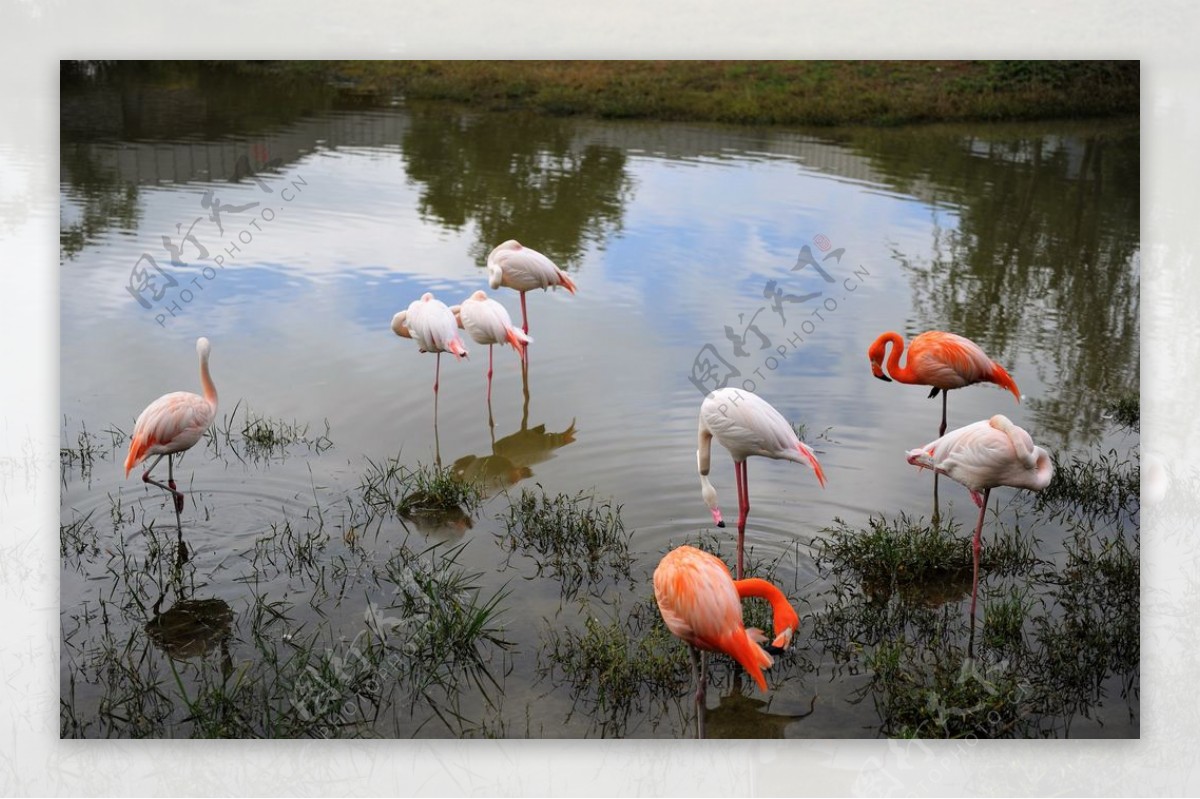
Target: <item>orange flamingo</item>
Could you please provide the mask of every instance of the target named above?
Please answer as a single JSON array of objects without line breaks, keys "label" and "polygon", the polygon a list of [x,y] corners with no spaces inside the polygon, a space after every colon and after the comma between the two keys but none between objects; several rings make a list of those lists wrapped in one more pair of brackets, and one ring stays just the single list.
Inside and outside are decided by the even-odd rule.
[{"label": "orange flamingo", "polygon": [[734,461],[739,507],[737,555],[737,578],[742,579],[745,526],[750,509],[748,487],[747,457],[755,456],[789,460],[811,466],[822,488],[826,482],[824,472],[813,451],[800,441],[794,429],[776,409],[756,394],[728,387],[709,393],[702,404],[699,416],[697,462],[703,497],[718,528],[725,526],[717,501],[716,491],[709,480],[711,441],[713,436],[729,451]]},{"label": "orange flamingo", "polygon": [[971,615],[974,619],[977,592],[982,528],[991,487],[1005,486],[1040,491],[1048,486],[1054,475],[1052,460],[1047,451],[1034,445],[1029,434],[1006,417],[998,414],[988,419],[959,428],[920,448],[907,452],[907,462],[943,474],[967,487],[980,512],[973,540],[973,562],[974,568]]},{"label": "orange flamingo", "polygon": [[[147,406],[137,418],[125,464],[125,476],[148,456],[158,456],[145,471],[142,478],[145,483],[156,485],[172,494],[177,514],[183,511],[184,495],[177,490],[173,475],[172,455],[188,450],[197,443],[215,418],[219,398],[209,372],[208,360],[211,349],[208,339],[201,336],[196,343],[200,366],[200,376],[205,396],[183,391],[165,394]],[[168,460],[168,485],[152,479],[150,475],[164,455]]]},{"label": "orange flamingo", "polygon": [[576,286],[567,274],[542,253],[525,246],[514,240],[508,240],[494,248],[487,259],[490,286],[494,291],[504,285],[519,292],[523,322],[522,331],[528,335],[529,330],[526,308],[526,293],[531,290],[562,286],[572,294],[576,294]]},{"label": "orange flamingo", "polygon": [[[740,663],[762,691],[768,690],[762,671],[774,663],[769,651],[778,654],[788,647],[799,625],[799,616],[781,591],[768,581],[756,578],[734,581],[725,563],[713,555],[685,544],[663,556],[653,575],[654,594],[661,614],[669,630],[688,645],[697,686],[696,698],[698,735],[703,738],[706,683],[705,651],[724,652]],[[767,639],[760,630],[744,628],[740,600],[746,597],[760,597],[770,602],[776,639],[766,648],[762,645]]]},{"label": "orange flamingo", "polygon": [[[947,398],[949,390],[983,382],[990,382],[1009,390],[1020,403],[1021,394],[1016,384],[1005,369],[991,360],[977,344],[962,336],[942,331],[928,331],[917,336],[909,343],[907,365],[901,368],[900,359],[906,343],[897,332],[890,331],[880,335],[871,345],[868,352],[874,376],[880,380],[933,386],[928,398],[936,397],[939,391],[943,391],[943,409],[939,435],[945,435],[947,423]],[[885,374],[882,366],[888,343],[893,345]]]}]

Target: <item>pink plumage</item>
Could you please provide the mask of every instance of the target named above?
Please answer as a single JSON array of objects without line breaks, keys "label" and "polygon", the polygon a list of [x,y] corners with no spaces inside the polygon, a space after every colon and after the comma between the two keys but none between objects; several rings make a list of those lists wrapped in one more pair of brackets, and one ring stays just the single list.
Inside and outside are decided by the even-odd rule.
[{"label": "pink plumage", "polygon": [[490,287],[494,290],[504,286],[520,292],[523,321],[522,329],[527,334],[529,329],[525,295],[530,290],[562,287],[574,295],[576,286],[569,276],[542,253],[522,245],[514,240],[508,240],[494,248],[487,258],[487,265]]},{"label": "pink plumage", "polygon": [[[208,360],[211,349],[209,341],[201,336],[196,343],[204,396],[188,392],[174,392],[163,395],[147,406],[137,418],[125,464],[125,477],[147,457],[158,456],[143,475],[143,481],[163,488],[173,493],[177,511],[182,510],[183,495],[176,490],[173,478],[172,455],[189,449],[197,443],[215,418],[218,404],[218,396],[208,370]],[[169,483],[165,485],[150,478],[150,473],[164,455],[168,457]]]}]

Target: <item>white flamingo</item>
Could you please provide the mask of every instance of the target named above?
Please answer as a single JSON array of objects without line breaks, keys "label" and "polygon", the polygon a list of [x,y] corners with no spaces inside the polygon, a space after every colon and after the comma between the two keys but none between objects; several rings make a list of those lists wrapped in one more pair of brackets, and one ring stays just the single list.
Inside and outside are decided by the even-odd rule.
[{"label": "white flamingo", "polygon": [[726,388],[710,392],[702,403],[699,420],[697,462],[703,497],[718,527],[725,527],[717,502],[716,491],[708,479],[711,441],[714,436],[730,453],[734,461],[739,503],[737,558],[737,579],[742,579],[745,523],[750,509],[746,459],[752,455],[788,460],[809,465],[814,471],[821,486],[825,485],[824,473],[813,451],[800,441],[795,431],[783,416],[767,402],[753,393],[733,388]]}]

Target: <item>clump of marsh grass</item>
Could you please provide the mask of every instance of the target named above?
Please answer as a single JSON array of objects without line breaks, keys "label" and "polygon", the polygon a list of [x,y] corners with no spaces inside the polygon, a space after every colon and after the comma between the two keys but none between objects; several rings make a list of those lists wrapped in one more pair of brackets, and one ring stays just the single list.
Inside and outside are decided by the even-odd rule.
[{"label": "clump of marsh grass", "polygon": [[550,497],[544,493],[524,489],[502,519],[506,531],[498,537],[500,546],[510,553],[519,550],[533,558],[539,575],[547,572],[562,582],[564,598],[572,599],[582,587],[594,588],[607,578],[630,578],[631,558],[628,545],[633,534],[626,532],[621,517],[621,507],[610,500],[599,502],[592,496],[581,493],[573,497],[565,494]]},{"label": "clump of marsh grass", "polygon": [[89,478],[96,462],[114,455],[127,438],[126,433],[113,425],[96,435],[88,431],[86,423],[81,423],[79,430],[75,432],[72,443],[67,432],[67,418],[63,417],[63,444],[60,448],[60,463],[61,479],[65,487],[68,476],[73,475],[77,467],[80,478],[85,480]]},{"label": "clump of marsh grass", "polygon": [[83,516],[76,518],[68,524],[60,524],[60,556],[65,559],[73,559],[77,560],[94,557],[99,554],[99,535],[91,520],[94,509]]},{"label": "clump of marsh grass", "polygon": [[1069,461],[1061,459],[1057,454],[1053,454],[1055,473],[1049,486],[1037,494],[1034,507],[1035,513],[1047,510],[1063,512],[1073,508],[1085,517],[1115,520],[1123,514],[1134,513],[1140,506],[1140,467],[1137,458],[1123,458],[1114,449],[1085,458],[1072,455]]},{"label": "clump of marsh grass", "polygon": [[582,706],[586,714],[597,721],[602,735],[624,735],[631,716],[642,713],[650,701],[664,703],[686,691],[691,678],[691,666],[687,651],[659,620],[657,606],[651,601],[638,603],[623,619],[618,609],[611,620],[603,621],[589,613],[581,630],[569,627],[547,629],[539,656],[539,674],[553,680],[565,679],[570,685],[575,707]]},{"label": "clump of marsh grass", "polygon": [[1140,433],[1140,397],[1136,394],[1124,394],[1109,402],[1106,406],[1106,410],[1115,424],[1122,429]]},{"label": "clump of marsh grass", "polygon": [[[323,433],[310,435],[310,427],[307,423],[263,416],[253,412],[239,400],[230,412],[215,421],[205,433],[207,444],[219,456],[222,444],[240,459],[246,458],[257,461],[286,457],[294,445],[303,444],[307,450],[321,453],[332,447],[329,422],[325,420]],[[242,419],[239,426],[237,419],[239,407],[242,411]]]},{"label": "clump of marsh grass", "polygon": [[[932,583],[970,576],[973,570],[972,540],[973,530],[962,536],[958,535],[959,525],[953,522],[946,524],[930,524],[902,513],[892,521],[881,515],[869,518],[869,529],[855,529],[839,518],[834,518],[834,526],[823,529],[816,542],[818,547],[817,566],[839,572],[852,571],[867,585],[898,587]],[[981,555],[981,567],[999,573],[1011,573],[1025,569],[1037,562],[1033,540],[1018,529],[1002,529],[991,542],[987,540],[986,530]]]},{"label": "clump of marsh grass", "polygon": [[369,515],[382,516],[396,515],[410,517],[423,515],[451,513],[457,511],[472,515],[480,506],[485,494],[478,484],[464,480],[450,468],[418,464],[415,468],[402,464],[396,456],[382,461],[368,460],[368,467],[360,481],[360,493]]}]

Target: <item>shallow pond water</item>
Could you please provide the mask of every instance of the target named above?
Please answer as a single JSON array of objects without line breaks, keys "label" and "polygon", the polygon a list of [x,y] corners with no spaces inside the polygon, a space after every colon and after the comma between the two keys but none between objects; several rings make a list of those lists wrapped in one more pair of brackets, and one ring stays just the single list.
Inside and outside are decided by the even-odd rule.
[{"label": "shallow pond water", "polygon": [[[904,462],[904,451],[935,439],[941,404],[922,387],[872,380],[865,349],[881,331],[953,330],[976,341],[1020,383],[1023,402],[990,385],[953,392],[948,403],[951,428],[1003,412],[1061,458],[1134,457],[1138,438],[1112,423],[1110,403],[1138,391],[1139,139],[1136,121],[828,131],[551,119],[356,96],[321,86],[183,69],[180,73],[65,82],[62,97],[61,304],[63,735],[688,736],[693,728],[685,656],[653,612],[649,575],[664,551],[702,539],[732,557],[733,530],[713,530],[699,492],[695,461],[697,411],[705,392],[722,381],[756,391],[803,429],[829,479],[824,490],[797,464],[750,460],[749,562],[772,573],[804,618],[796,650],[778,663],[765,696],[716,663],[709,724],[712,735],[819,737],[897,734],[878,691],[879,648],[831,618],[869,593],[819,564],[817,538],[838,519],[864,529],[873,515],[929,517],[932,483]],[[491,406],[485,400],[487,351],[476,345],[463,363],[444,357],[435,417],[434,358],[389,331],[391,316],[428,290],[451,305],[486,285],[485,254],[508,237],[544,252],[570,273],[580,290],[529,293],[530,368],[497,348]],[[217,431],[175,466],[190,495],[180,519],[188,558],[178,559],[174,513],[161,492],[123,475],[125,439],[142,407],[167,390],[199,391],[196,337],[212,341],[211,371],[221,399]],[[1087,698],[994,733],[1136,737],[1139,729],[1137,653],[1089,671]],[[485,485],[480,507],[434,521],[370,512],[364,485],[436,462]],[[1065,515],[1031,511],[1029,497],[999,488],[988,520],[1032,534],[1045,574],[1070,572],[1081,538],[1124,540],[1137,553],[1137,509],[1085,530]],[[511,520],[523,490],[621,518],[602,543],[565,551],[513,537]],[[983,600],[1018,593],[1050,623],[1075,618],[1052,580],[985,574]],[[630,666],[628,696],[598,695],[592,649],[622,660],[669,658],[667,685]],[[439,649],[434,598],[456,608],[490,607],[482,637]],[[957,642],[969,604],[969,584],[919,602]],[[977,515],[964,488],[941,482],[942,514],[969,532]],[[718,446],[711,475],[727,512],[735,507],[732,461]],[[268,708],[255,724],[228,721],[240,689]],[[416,666],[385,654],[417,657],[418,644],[446,662]],[[519,320],[517,294],[491,292]],[[168,643],[176,627],[193,647]],[[161,617],[182,603],[185,620]],[[1081,591],[1084,605],[1111,600]]]}]

